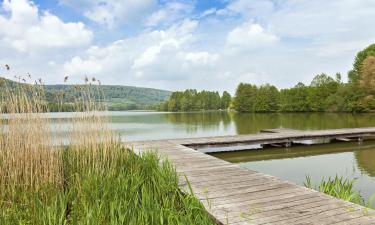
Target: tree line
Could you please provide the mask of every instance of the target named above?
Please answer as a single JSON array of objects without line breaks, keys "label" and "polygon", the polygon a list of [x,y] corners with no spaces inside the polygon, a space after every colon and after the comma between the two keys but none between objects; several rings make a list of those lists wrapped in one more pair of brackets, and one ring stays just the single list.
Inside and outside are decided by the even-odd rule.
[{"label": "tree line", "polygon": [[220,109],[233,109],[239,112],[364,112],[375,111],[375,44],[372,44],[356,55],[352,70],[348,71],[348,82],[342,82],[342,76],[339,72],[333,77],[327,74],[323,73],[316,75],[308,86],[300,82],[293,87],[279,90],[276,86],[268,84],[257,86],[253,84],[245,83],[239,83],[235,95],[232,99],[229,93],[225,91],[221,97],[217,92],[189,90],[182,92],[173,92],[168,101],[161,104],[159,110],[170,111],[213,110]]},{"label": "tree line", "polygon": [[173,92],[169,98],[169,100],[164,102],[159,105],[159,111],[187,111],[210,110],[214,110],[225,109],[229,108],[230,102],[231,104],[232,99],[231,95],[226,91],[223,92],[221,96],[218,92],[210,91],[198,91],[194,89],[190,89],[183,91],[179,91]]},{"label": "tree line", "polygon": [[322,112],[326,111],[337,112],[366,112],[375,110],[375,44],[373,44],[357,54],[352,70],[348,72],[348,83],[343,83],[341,74],[337,73],[334,78],[324,73],[316,75],[309,85],[299,83],[291,88],[278,90],[276,87],[268,84],[260,86],[242,83],[238,85],[233,103],[234,109],[241,112]]}]

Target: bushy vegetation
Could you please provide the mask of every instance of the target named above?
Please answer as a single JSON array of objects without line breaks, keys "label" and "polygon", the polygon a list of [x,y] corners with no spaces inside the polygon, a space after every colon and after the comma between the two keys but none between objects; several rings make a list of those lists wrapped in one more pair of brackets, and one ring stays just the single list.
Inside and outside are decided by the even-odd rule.
[{"label": "bushy vegetation", "polygon": [[202,91],[198,92],[197,90],[193,89],[189,89],[182,92],[179,91],[173,92],[169,98],[169,100],[160,104],[159,109],[161,111],[189,111],[208,110],[212,110],[227,109],[231,102],[231,96],[227,91],[223,92],[222,96],[217,92],[206,91]]},{"label": "bushy vegetation", "polygon": [[[39,113],[46,110],[45,90],[43,85],[20,86],[16,88],[9,88],[4,84],[4,93],[1,98],[0,117],[0,224],[141,224],[214,224],[204,208],[192,193],[183,193],[179,190],[177,173],[171,164],[167,161],[161,162],[155,152],[148,152],[138,156],[118,142],[110,130],[106,125],[108,121],[96,112],[105,109],[105,105],[92,100],[98,93],[92,93],[90,87],[82,86],[83,92],[76,97],[75,103],[81,113],[76,113],[69,123],[74,124],[68,133],[69,145],[63,145],[61,141],[52,136],[50,120]],[[3,114],[5,105],[7,114]]]},{"label": "bushy vegetation", "polygon": [[348,72],[349,83],[342,83],[341,74],[336,74],[335,79],[328,75],[323,73],[315,76],[310,85],[306,85],[299,83],[292,88],[279,90],[274,86],[267,84],[258,87],[254,85],[241,83],[237,88],[234,100],[234,107],[237,111],[244,112],[274,112],[278,111],[285,112],[321,112],[325,111],[336,112],[360,112],[375,111],[375,44],[373,44],[357,54],[352,70]]}]

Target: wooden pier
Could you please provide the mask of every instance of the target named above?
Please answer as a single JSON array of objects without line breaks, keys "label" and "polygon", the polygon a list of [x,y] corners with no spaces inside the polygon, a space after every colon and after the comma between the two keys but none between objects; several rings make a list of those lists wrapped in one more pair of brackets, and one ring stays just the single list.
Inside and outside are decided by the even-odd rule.
[{"label": "wooden pier", "polygon": [[135,153],[139,154],[145,151],[155,150],[164,159],[170,160],[175,166],[180,178],[181,190],[187,190],[187,178],[195,194],[218,224],[276,224],[287,225],[324,224],[371,225],[375,224],[375,211],[352,203],[341,200],[269,175],[246,169],[203,153],[201,149],[213,147],[251,145],[251,144],[292,143],[296,141],[317,139],[321,138],[349,140],[362,140],[366,137],[375,135],[375,128],[357,128],[355,129],[344,129],[309,131],[283,130],[268,130],[264,133],[249,135],[180,139],[131,142],[127,144]]}]

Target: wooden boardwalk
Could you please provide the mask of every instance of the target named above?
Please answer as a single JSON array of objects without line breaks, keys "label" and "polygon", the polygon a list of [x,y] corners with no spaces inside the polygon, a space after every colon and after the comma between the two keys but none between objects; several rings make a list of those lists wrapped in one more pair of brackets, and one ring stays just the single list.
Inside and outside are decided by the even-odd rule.
[{"label": "wooden boardwalk", "polygon": [[365,128],[361,129],[345,129],[314,131],[294,131],[234,136],[203,138],[145,141],[133,142],[126,144],[138,154],[145,151],[156,150],[162,158],[167,158],[175,165],[180,177],[180,185],[183,190],[187,189],[186,176],[194,192],[204,205],[209,213],[216,219],[219,224],[276,224],[287,225],[297,224],[301,225],[310,224],[345,224],[350,225],[355,224],[366,225],[375,224],[375,211],[352,203],[340,200],[269,175],[242,168],[238,165],[229,163],[191,148],[199,146],[224,145],[243,143],[250,143],[276,140],[283,141],[288,140],[290,141],[309,138],[325,137],[334,138],[361,137],[375,134],[375,128]]}]

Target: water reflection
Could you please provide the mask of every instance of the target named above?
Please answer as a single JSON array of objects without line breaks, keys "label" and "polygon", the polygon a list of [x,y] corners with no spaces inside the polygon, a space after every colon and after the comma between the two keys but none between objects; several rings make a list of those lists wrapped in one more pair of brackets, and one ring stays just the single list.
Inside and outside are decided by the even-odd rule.
[{"label": "water reflection", "polygon": [[[303,130],[316,129],[341,128],[362,127],[375,126],[375,122],[372,118],[374,114],[357,114],[319,113],[269,113],[271,114],[240,113],[221,111],[215,111],[211,112],[172,113],[162,112],[101,112],[102,115],[109,118],[109,126],[124,140],[143,140],[172,138],[214,136],[257,133],[262,129],[283,127]],[[49,113],[42,115],[51,119],[52,123],[52,128],[57,136],[65,135],[70,127],[70,118],[77,113]],[[6,115],[2,114],[0,117],[6,120]]]},{"label": "water reflection", "polygon": [[375,126],[375,120],[372,119],[375,114],[359,114],[337,113],[245,113],[227,112],[223,111],[221,112],[207,112],[185,113],[176,113],[164,114],[164,115],[169,123],[181,125],[188,125],[187,132],[194,132],[200,128],[205,129],[221,129],[221,123],[224,129],[223,134],[231,125],[235,127],[235,134],[245,134],[256,133],[263,129],[278,128],[282,127],[287,128],[307,130],[345,128],[364,127]]},{"label": "water reflection", "polygon": [[223,132],[229,128],[231,122],[231,118],[229,113],[222,111],[220,112],[203,112],[181,113],[174,113],[164,114],[164,115],[168,122],[178,125],[189,125],[185,126],[187,133],[194,133],[200,130],[206,131],[207,130],[220,130],[222,125]]},{"label": "water reflection", "polygon": [[317,184],[322,178],[330,177],[337,175],[357,179],[355,184],[356,188],[360,190],[365,197],[368,198],[375,192],[375,140],[369,140],[359,144],[355,142],[351,143],[335,143],[322,145],[300,146],[289,148],[272,148],[257,150],[253,150],[237,152],[219,153],[215,153],[211,155],[233,163],[238,163],[243,167],[251,169],[276,176],[299,184],[303,184],[306,175],[310,175]]},{"label": "water reflection", "polygon": [[372,177],[375,177],[375,146],[374,148],[360,151],[356,151],[355,154],[354,153],[359,169]]},{"label": "water reflection", "polygon": [[[374,114],[310,113],[280,113],[264,114],[225,112],[216,112],[173,113],[157,112],[102,112],[102,115],[108,117],[109,126],[124,141],[198,137],[243,134],[257,133],[262,129],[281,127],[305,130],[338,128],[375,127]],[[318,181],[324,176],[333,176],[338,173],[348,177],[360,178],[357,185],[367,194],[375,193],[375,142],[365,142],[358,147],[357,143],[342,143],[304,147],[294,147],[290,149],[266,149],[258,151],[253,151],[220,154],[216,156],[232,162],[239,163],[244,167],[260,171],[302,184],[305,174],[309,174]],[[76,113],[51,113],[43,115],[52,120],[52,129],[57,140],[63,140],[72,126],[70,118]],[[0,113],[0,118],[6,120],[5,115]]]},{"label": "water reflection", "polygon": [[285,159],[289,159],[301,157],[305,157],[340,153],[347,152],[354,152],[355,156],[356,162],[361,169],[369,174],[375,175],[375,140],[368,140],[359,145],[357,142],[343,143],[335,143],[319,145],[300,146],[296,146],[291,148],[273,148],[257,149],[246,151],[225,152],[217,153],[211,153],[213,156],[224,160],[229,162],[236,163],[260,161],[271,160]]},{"label": "water reflection", "polygon": [[329,129],[342,128],[367,127],[375,125],[375,121],[373,119],[373,114],[362,114],[330,113],[274,113],[268,114],[240,113],[233,113],[232,117],[235,124],[237,133],[239,134],[258,133],[261,129],[272,128],[278,128],[282,127],[287,128],[305,130]]}]

